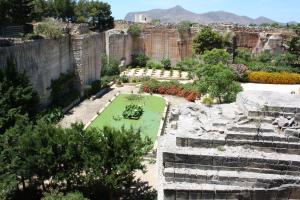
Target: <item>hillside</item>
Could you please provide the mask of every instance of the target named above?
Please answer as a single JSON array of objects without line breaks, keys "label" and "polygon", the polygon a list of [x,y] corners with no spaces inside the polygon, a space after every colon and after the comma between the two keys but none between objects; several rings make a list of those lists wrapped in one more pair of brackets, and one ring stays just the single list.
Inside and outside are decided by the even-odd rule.
[{"label": "hillside", "polygon": [[265,17],[260,17],[256,19],[251,18],[246,16],[241,16],[231,13],[223,11],[218,11],[199,14],[189,11],[180,6],[176,6],[169,9],[155,9],[147,11],[139,12],[132,12],[127,14],[125,18],[126,21],[134,21],[135,14],[143,14],[150,17],[152,19],[160,19],[162,23],[178,23],[182,21],[186,20],[203,24],[220,23],[228,23],[247,24],[251,24],[274,23],[274,21]]}]

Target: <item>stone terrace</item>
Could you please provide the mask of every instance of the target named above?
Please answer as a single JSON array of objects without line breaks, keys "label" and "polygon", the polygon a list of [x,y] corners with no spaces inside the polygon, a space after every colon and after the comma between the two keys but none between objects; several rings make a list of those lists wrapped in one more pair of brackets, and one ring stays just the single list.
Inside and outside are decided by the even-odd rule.
[{"label": "stone terrace", "polygon": [[254,200],[265,199],[300,199],[300,114],[300,95],[283,94],[268,92],[258,92],[248,91],[239,94],[236,103],[231,104],[217,105],[210,107],[194,104],[183,104],[171,110],[168,117],[168,124],[165,130],[165,134],[159,138],[157,158],[158,172],[158,199],[172,200],[213,199],[250,199]]}]

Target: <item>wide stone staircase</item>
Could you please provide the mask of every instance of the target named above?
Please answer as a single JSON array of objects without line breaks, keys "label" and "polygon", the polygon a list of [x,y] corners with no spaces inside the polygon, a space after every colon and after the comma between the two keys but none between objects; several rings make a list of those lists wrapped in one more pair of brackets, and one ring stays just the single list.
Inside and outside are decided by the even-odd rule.
[{"label": "wide stone staircase", "polygon": [[[272,107],[272,111],[262,111],[258,105],[256,109],[247,110],[247,106],[241,98],[249,98],[250,93],[241,93],[236,104],[215,106],[211,108],[194,104],[182,105],[170,112],[168,127],[166,128],[165,133],[159,140],[157,159],[159,179],[158,190],[158,199],[173,200],[216,199],[237,199],[262,200],[300,199],[300,136],[295,133],[300,133],[297,111],[290,109],[287,116],[274,102],[264,108]],[[259,93],[255,95],[266,95]],[[288,133],[292,130],[293,134]]]}]

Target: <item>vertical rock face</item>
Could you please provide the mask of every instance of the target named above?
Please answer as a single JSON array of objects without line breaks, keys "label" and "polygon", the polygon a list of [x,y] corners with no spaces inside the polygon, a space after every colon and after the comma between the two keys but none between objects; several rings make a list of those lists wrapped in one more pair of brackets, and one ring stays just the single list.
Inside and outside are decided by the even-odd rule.
[{"label": "vertical rock face", "polygon": [[246,48],[253,49],[257,46],[258,40],[259,42],[260,37],[259,33],[253,32],[249,32],[237,31],[239,32],[235,32],[236,40],[236,45],[237,47],[241,47]]},{"label": "vertical rock face", "polygon": [[143,31],[141,37],[137,41],[134,47],[134,53],[143,53],[157,61],[161,61],[164,58],[170,58],[171,62],[175,65],[177,61],[179,61],[183,58],[192,56],[192,40],[193,36],[191,34],[187,37],[181,38],[178,33],[177,29],[171,28],[156,28],[154,29],[150,28],[144,30]]},{"label": "vertical rock face", "polygon": [[65,73],[74,72],[74,70],[78,70],[82,87],[83,86],[92,82],[92,81],[100,79],[101,59],[101,54],[105,52],[105,34],[93,34],[91,35],[79,35],[72,38],[66,36],[59,40],[53,40],[47,39],[30,42],[26,42],[19,45],[7,47],[0,47],[0,69],[6,66],[7,59],[11,57],[16,60],[17,68],[20,72],[25,72],[29,78],[34,87],[37,91],[41,98],[41,104],[45,105],[49,104],[51,80],[58,79],[61,73]]},{"label": "vertical rock face", "polygon": [[32,42],[27,42],[16,46],[4,47],[0,47],[0,68],[6,66],[7,59],[11,57],[16,60],[17,67],[20,72],[26,72],[27,75],[35,88],[39,94],[43,103],[47,104],[50,92],[49,88],[51,84],[51,80],[58,78],[61,73],[66,73],[69,71],[73,71],[73,55],[71,49],[70,37],[65,37],[59,40],[40,40]]},{"label": "vertical rock face", "polygon": [[77,71],[79,75],[82,86],[91,84],[94,81],[100,79],[101,67],[101,55],[105,53],[105,36],[104,32],[99,34],[85,35],[77,35],[72,38],[72,45],[75,64]]},{"label": "vertical rock face", "polygon": [[124,32],[125,31],[110,30],[105,33],[106,35],[106,53],[110,58],[114,58],[120,60],[121,62],[122,60],[125,65],[129,65],[130,64],[132,59],[132,55],[133,45],[131,36]]},{"label": "vertical rock face", "polygon": [[[122,30],[110,30],[106,32],[106,52],[109,56],[123,61],[127,65],[131,63],[131,56],[134,54],[144,54],[148,56],[152,59],[159,62],[164,58],[169,58],[172,62],[173,65],[184,58],[191,57],[193,53],[192,48],[193,39],[197,31],[193,29],[192,33],[187,33],[183,35],[180,35],[176,27],[156,26],[158,27],[145,27],[142,29],[141,36],[135,39],[133,39],[130,35],[126,33],[126,29],[123,25]],[[279,33],[261,33],[257,31],[246,30],[234,30],[236,47],[247,48],[256,53],[266,50],[270,51],[272,53],[277,53],[283,50],[282,44],[283,40],[283,36]]]}]

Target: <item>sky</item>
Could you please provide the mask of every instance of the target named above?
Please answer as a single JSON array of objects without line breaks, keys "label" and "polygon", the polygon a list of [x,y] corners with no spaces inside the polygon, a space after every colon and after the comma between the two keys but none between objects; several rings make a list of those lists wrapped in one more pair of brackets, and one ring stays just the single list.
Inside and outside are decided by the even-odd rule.
[{"label": "sky", "polygon": [[300,0],[103,0],[109,3],[112,7],[113,16],[117,19],[124,19],[124,18],[128,12],[139,11],[145,11],[158,8],[165,9],[173,7],[179,5],[186,9],[196,13],[203,13],[213,11],[217,11],[221,10],[234,13],[240,15],[256,18],[262,16],[270,18],[276,21],[286,23],[286,22],[295,21],[300,22]]}]

